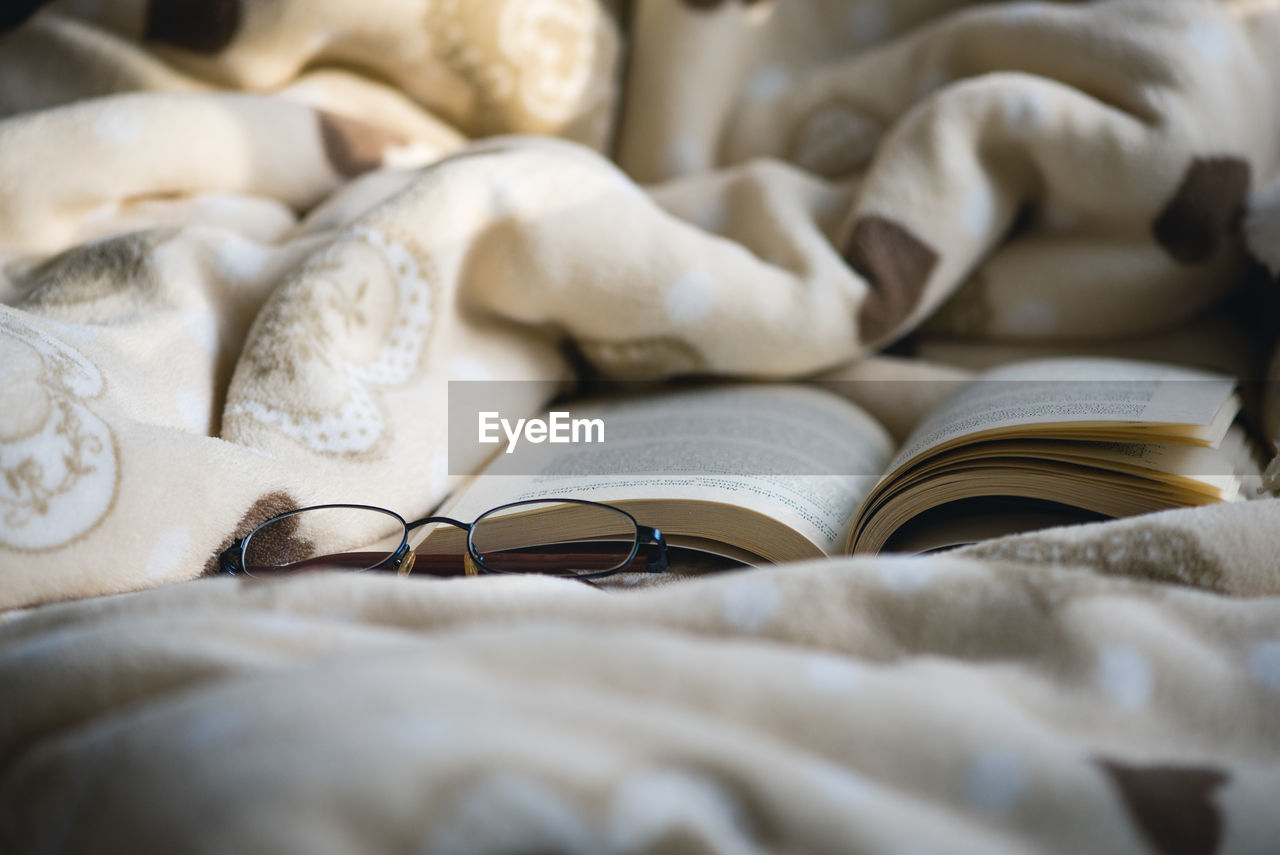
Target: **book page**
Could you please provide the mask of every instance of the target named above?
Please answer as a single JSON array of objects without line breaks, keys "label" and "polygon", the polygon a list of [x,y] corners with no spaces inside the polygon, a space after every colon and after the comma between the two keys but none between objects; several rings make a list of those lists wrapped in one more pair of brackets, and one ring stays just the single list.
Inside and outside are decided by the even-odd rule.
[{"label": "book page", "polygon": [[[629,500],[686,500],[721,503],[745,508],[784,522],[827,554],[838,551],[861,501],[879,478],[893,448],[886,431],[860,408],[831,394],[795,384],[756,384],[697,388],[627,400],[584,402],[562,405],[576,417],[603,419],[605,440],[599,444],[548,445],[517,444],[512,454],[500,454],[446,512],[468,522],[491,507],[518,500],[571,497],[607,502]],[[699,536],[698,520],[690,517],[685,534]]]},{"label": "book page", "polygon": [[1043,424],[1111,424],[1118,428],[1128,425],[1157,424],[1202,426],[1205,435],[1224,434],[1234,412],[1227,413],[1235,385],[1230,378],[1185,368],[1123,360],[1097,359],[1051,359],[1010,365],[986,373],[963,388],[926,419],[908,439],[889,468],[892,473],[913,458],[954,441],[985,432]]},{"label": "book page", "polygon": [[1096,469],[1156,479],[1169,484],[1206,492],[1225,500],[1233,499],[1239,492],[1241,476],[1259,474],[1258,465],[1251,457],[1247,438],[1242,428],[1234,424],[1217,448],[1189,445],[1140,442],[1005,438],[992,439],[961,445],[931,457],[911,468],[911,479],[918,479],[939,468],[962,462],[989,459],[1040,461],[1070,462]]},{"label": "book page", "polygon": [[884,551],[920,554],[960,547],[1003,536],[1054,527],[1105,520],[1107,517],[1062,504],[1031,499],[983,496],[951,502],[925,511],[897,529],[884,547]]}]

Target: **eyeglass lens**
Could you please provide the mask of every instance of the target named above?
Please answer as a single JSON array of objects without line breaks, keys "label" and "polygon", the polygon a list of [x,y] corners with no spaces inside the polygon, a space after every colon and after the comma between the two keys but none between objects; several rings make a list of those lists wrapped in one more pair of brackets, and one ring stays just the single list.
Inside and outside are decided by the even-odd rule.
[{"label": "eyeglass lens", "polygon": [[372,508],[333,507],[307,509],[272,521],[256,529],[245,542],[243,551],[244,571],[249,575],[277,575],[283,572],[322,570],[358,571],[373,568],[390,558],[401,544],[405,534],[403,521],[392,513]]},{"label": "eyeglass lens", "polygon": [[547,573],[563,575],[592,575],[617,570],[627,565],[635,553],[638,537],[636,522],[625,513],[606,505],[552,501],[532,501],[495,509],[477,519],[472,528],[471,543],[486,570],[510,573]]}]

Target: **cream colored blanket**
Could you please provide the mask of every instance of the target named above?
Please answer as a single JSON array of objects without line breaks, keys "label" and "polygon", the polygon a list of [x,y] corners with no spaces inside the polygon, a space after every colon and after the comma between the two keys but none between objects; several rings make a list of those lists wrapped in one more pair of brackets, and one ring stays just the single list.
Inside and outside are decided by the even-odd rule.
[{"label": "cream colored blanket", "polygon": [[[417,580],[323,577],[273,585],[197,580],[229,542],[275,512],[323,501],[367,502],[421,515],[447,492],[446,391],[449,379],[564,379],[580,356],[606,376],[659,377],[685,373],[935,378],[1016,352],[1111,352],[1188,360],[1263,380],[1276,324],[1273,276],[1280,267],[1280,2],[1164,0],[973,5],[957,0],[362,0],[64,0],[25,17],[11,8],[0,41],[0,603],[0,852],[548,852],[1273,852],[1280,841],[1280,500],[1270,499],[1005,539],[948,558],[816,562],[622,592],[542,579]],[[868,405],[901,432],[926,402],[884,386]],[[1274,454],[1280,408],[1273,381],[1258,395],[1252,425]],[[907,335],[915,360],[872,356]]]}]

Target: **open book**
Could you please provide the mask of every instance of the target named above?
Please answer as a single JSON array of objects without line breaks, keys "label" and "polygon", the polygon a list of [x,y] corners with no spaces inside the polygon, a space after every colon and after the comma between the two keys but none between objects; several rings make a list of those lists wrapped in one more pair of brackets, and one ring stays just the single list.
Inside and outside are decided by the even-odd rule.
[{"label": "open book", "polygon": [[673,545],[703,550],[749,563],[786,561],[848,552],[927,551],[1045,526],[1245,498],[1242,484],[1259,473],[1246,437],[1235,421],[1240,405],[1232,379],[1182,368],[1128,361],[1055,359],[1006,365],[961,386],[896,450],[886,430],[861,408],[837,393],[801,384],[743,384],[685,389],[643,397],[568,404],[573,416],[601,420],[604,443],[519,444],[509,453],[499,453],[438,512],[467,521],[496,506],[525,499],[586,498],[621,506],[646,525],[659,527]]}]

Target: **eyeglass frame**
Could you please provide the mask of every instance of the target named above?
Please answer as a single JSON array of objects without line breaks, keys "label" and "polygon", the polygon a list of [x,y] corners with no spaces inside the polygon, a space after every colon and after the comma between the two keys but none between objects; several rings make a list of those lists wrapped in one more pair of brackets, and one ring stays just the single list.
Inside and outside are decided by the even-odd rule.
[{"label": "eyeglass frame", "polygon": [[[388,556],[370,567],[350,572],[393,571],[402,576],[408,576],[416,560],[416,549],[409,548],[409,535],[414,529],[431,524],[447,524],[465,531],[467,549],[463,556],[465,574],[471,576],[483,573],[510,575],[545,575],[584,580],[599,579],[630,570],[639,555],[641,546],[652,545],[657,546],[657,558],[646,557],[642,572],[662,572],[669,568],[668,543],[659,528],[641,525],[631,513],[615,506],[591,500],[571,498],[521,500],[500,505],[485,511],[469,524],[446,516],[430,516],[411,522],[392,510],[376,506],[352,503],[334,503],[308,506],[280,513],[261,522],[245,535],[236,539],[218,555],[221,574],[235,576],[252,576],[245,568],[245,547],[261,529],[289,517],[316,510],[341,509],[369,510],[386,514],[400,521],[403,531],[399,546]],[[483,556],[472,542],[475,525],[492,514],[522,505],[545,504],[549,503],[586,505],[606,508],[627,517],[635,527],[636,533],[630,554],[614,568],[586,573],[562,573],[496,569],[486,565]]]}]

